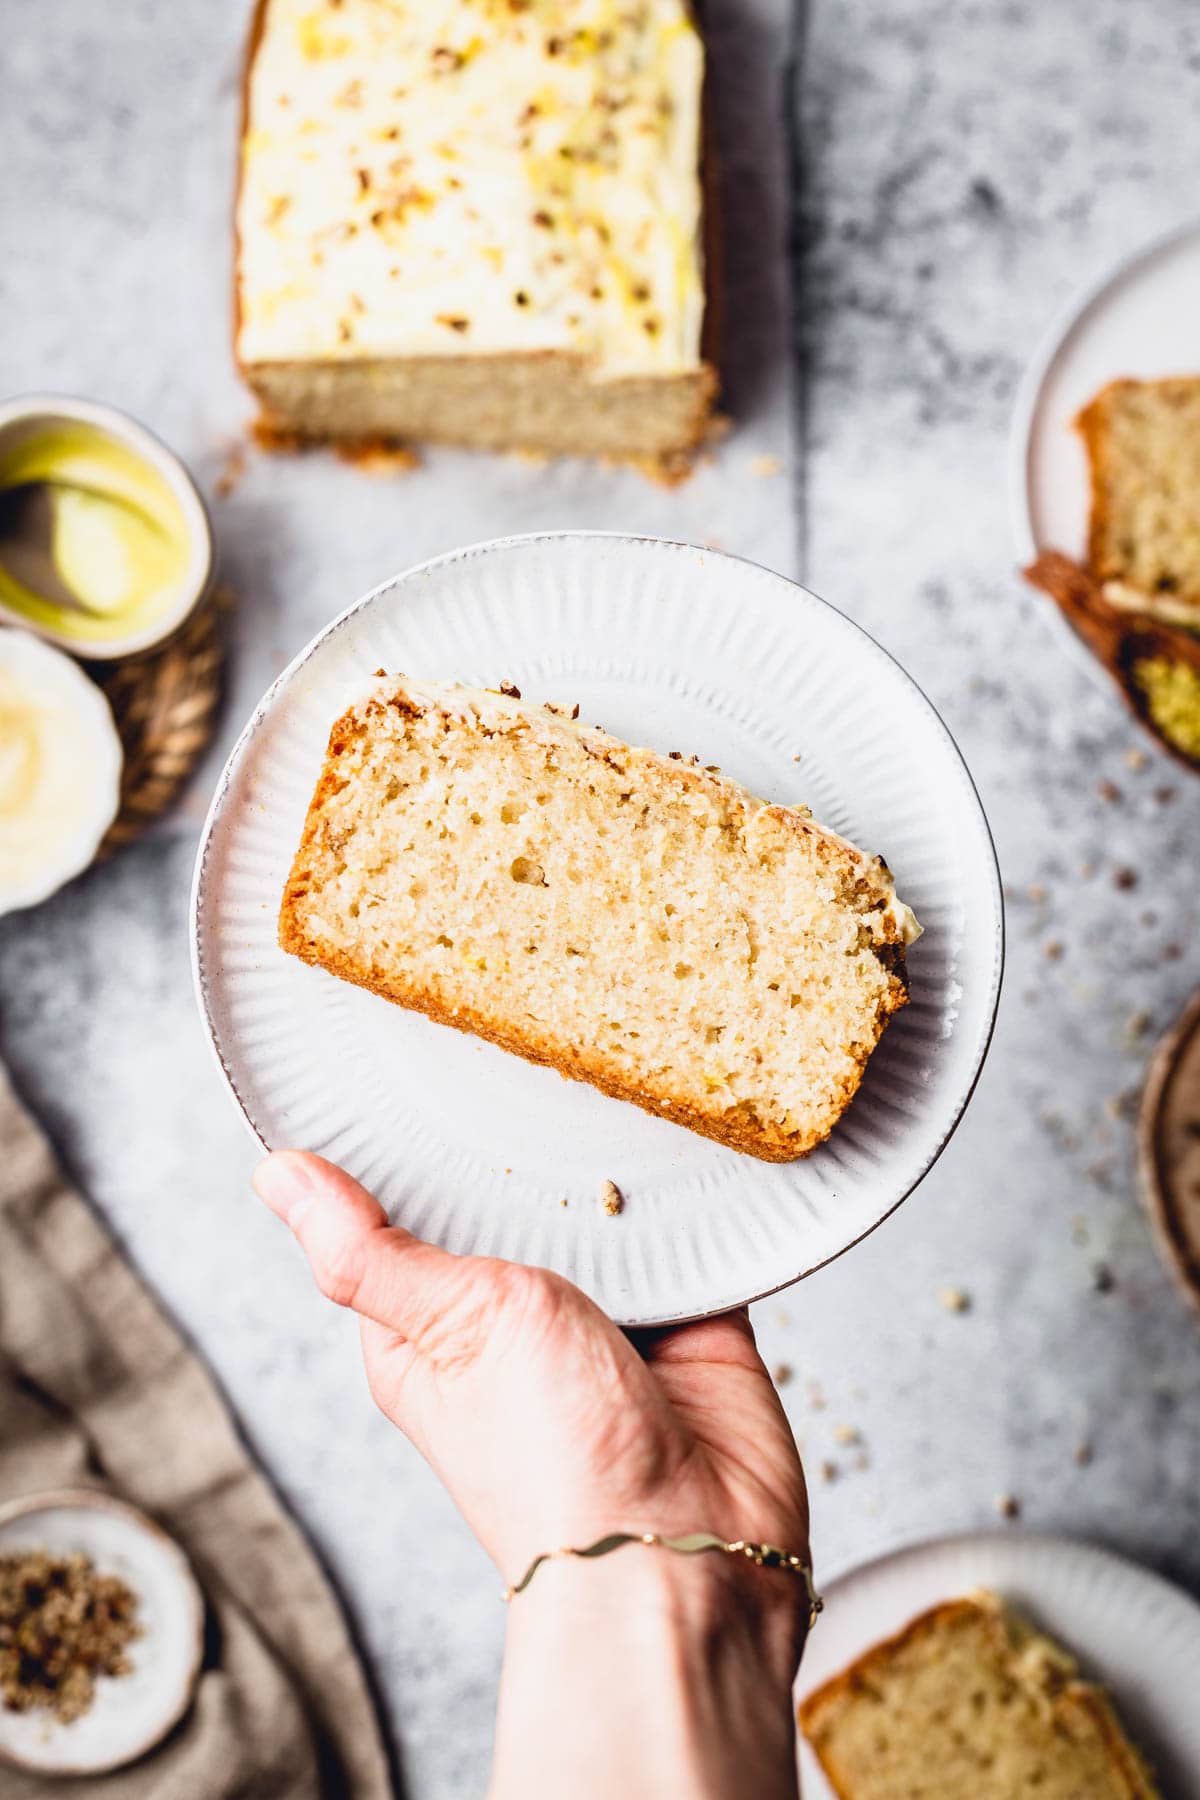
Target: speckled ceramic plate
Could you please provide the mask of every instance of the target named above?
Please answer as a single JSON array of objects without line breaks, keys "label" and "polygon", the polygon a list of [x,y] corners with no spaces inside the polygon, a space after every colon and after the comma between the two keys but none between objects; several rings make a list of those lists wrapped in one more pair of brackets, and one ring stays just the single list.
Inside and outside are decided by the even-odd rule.
[{"label": "speckled ceramic plate", "polygon": [[[1115,379],[1200,374],[1200,224],[1191,224],[1143,246],[1074,298],[1055,321],[1024,375],[1016,400],[1010,446],[1010,503],[1018,563],[1024,568],[1043,550],[1056,549],[1078,560],[1085,556],[1090,510],[1090,483],[1085,448],[1072,422],[1099,390]],[[1111,691],[1111,678],[1048,597],[1046,602],[1073,654]]]},{"label": "speckled ceramic plate", "polygon": [[[858,1568],[824,1586],[826,1607],[810,1639],[796,1689],[798,1702],[875,1644],[936,1603],[985,1587],[998,1593],[1077,1656],[1083,1673],[1108,1688],[1128,1732],[1153,1766],[1167,1796],[1177,1800],[1200,1793],[1200,1711],[1196,1704],[1200,1649],[1200,1604],[1160,1576],[1104,1549],[1081,1542],[1011,1531],[957,1537],[914,1546]],[[798,1747],[804,1800],[837,1800],[804,1741]]]},{"label": "speckled ceramic plate", "polygon": [[[147,1753],[179,1720],[190,1703],[203,1651],[203,1600],[184,1553],[172,1539],[140,1511],[101,1491],[70,1489],[25,1498],[0,1506],[0,1556],[41,1548],[60,1554],[85,1553],[100,1572],[120,1577],[136,1595],[141,1635],[129,1646],[130,1672],[119,1678],[100,1678],[90,1710],[66,1725],[43,1712],[15,1713],[0,1708],[0,1760],[49,1775],[88,1775],[116,1769]],[[0,1793],[5,1789],[0,1766]]]},{"label": "speckled ceramic plate", "polygon": [[[623,1323],[646,1324],[716,1312],[794,1281],[839,1254],[879,1223],[920,1181],[950,1136],[976,1081],[991,1033],[1002,963],[1002,913],[994,851],[978,799],[955,745],[931,706],[886,653],[834,609],[781,577],[725,555],[661,540],[570,532],[498,541],[438,559],[384,584],[327,628],[280,677],[246,727],[221,780],[201,846],[193,899],[198,998],[220,1066],[250,1126],[264,1145],[312,1147],[351,1168],[411,1230],[459,1251],[483,1252],[556,1268],[583,1286]],[[909,957],[912,1002],[890,1026],[857,1098],[827,1144],[798,1164],[767,1166],[284,957],[275,944],[277,908],[332,722],[377,668],[493,686],[515,680],[527,698],[580,702],[583,716],[636,743],[700,754],[766,797],[810,804],[821,821],[885,857],[927,931]],[[603,1214],[598,1193],[608,1178],[627,1196],[619,1218]]]}]

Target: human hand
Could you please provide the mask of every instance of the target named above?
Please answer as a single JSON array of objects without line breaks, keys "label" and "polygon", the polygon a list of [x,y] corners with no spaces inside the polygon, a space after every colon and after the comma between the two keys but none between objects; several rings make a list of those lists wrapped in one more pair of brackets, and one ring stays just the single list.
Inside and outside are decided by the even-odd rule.
[{"label": "human hand", "polygon": [[[356,1181],[319,1156],[282,1151],[259,1166],[254,1185],[300,1241],[323,1293],[359,1314],[368,1381],[377,1403],[427,1458],[509,1583],[518,1581],[536,1554],[624,1530],[678,1536],[697,1529],[777,1545],[807,1558],[807,1501],[797,1448],[744,1312],[629,1339],[573,1285],[550,1272],[490,1259],[454,1256],[389,1225],[381,1208]],[[514,1603],[509,1622],[491,1788],[492,1800],[566,1794],[577,1800],[735,1800],[794,1800],[796,1785],[791,1685],[808,1622],[807,1593],[797,1577],[717,1553],[688,1556],[630,1546],[598,1562],[556,1559]]]},{"label": "human hand", "polygon": [[[320,1157],[281,1151],[260,1165],[255,1188],[298,1237],[324,1294],[359,1314],[368,1382],[376,1402],[427,1458],[509,1583],[519,1579],[536,1553],[563,1545],[582,1546],[616,1529],[680,1534],[699,1529],[773,1544],[807,1557],[808,1517],[803,1475],[793,1436],[743,1312],[629,1339],[582,1292],[554,1273],[491,1259],[454,1256],[387,1224],[382,1208],[356,1181]],[[746,1569],[736,1573],[747,1607],[764,1609],[764,1627],[783,1664],[795,1664],[806,1618],[802,1583],[784,1575]]]}]

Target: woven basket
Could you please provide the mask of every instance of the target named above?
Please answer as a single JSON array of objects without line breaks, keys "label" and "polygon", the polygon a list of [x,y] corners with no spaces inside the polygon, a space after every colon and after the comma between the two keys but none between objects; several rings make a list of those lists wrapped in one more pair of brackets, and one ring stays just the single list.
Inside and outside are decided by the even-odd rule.
[{"label": "woven basket", "polygon": [[224,662],[223,621],[232,602],[228,591],[218,588],[202,603],[168,642],[141,656],[116,663],[90,664],[89,672],[108,697],[124,752],[119,810],[96,855],[99,861],[132,842],[171,806],[211,740],[222,693]]}]

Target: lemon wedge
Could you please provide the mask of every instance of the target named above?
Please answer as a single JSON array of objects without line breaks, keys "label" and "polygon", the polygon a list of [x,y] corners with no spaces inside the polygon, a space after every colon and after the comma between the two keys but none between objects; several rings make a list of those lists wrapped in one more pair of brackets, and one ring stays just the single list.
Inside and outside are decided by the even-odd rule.
[{"label": "lemon wedge", "polygon": [[108,495],[64,485],[55,490],[52,555],[63,583],[92,611],[109,616],[121,616],[168,587],[177,574],[178,546],[145,514]]}]

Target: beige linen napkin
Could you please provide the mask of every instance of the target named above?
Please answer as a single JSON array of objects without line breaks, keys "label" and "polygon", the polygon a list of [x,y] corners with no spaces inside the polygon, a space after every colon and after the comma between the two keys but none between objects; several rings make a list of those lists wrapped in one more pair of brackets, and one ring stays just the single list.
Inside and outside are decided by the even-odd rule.
[{"label": "beige linen napkin", "polygon": [[249,1457],[212,1382],[59,1169],[46,1139],[16,1098],[0,1067],[0,1501],[63,1485],[103,1485],[153,1514],[184,1545],[210,1607],[207,1650],[194,1705],[181,1726],[147,1759],[107,1777],[49,1781],[0,1767],[0,1792],[9,1800],[288,1800],[385,1800],[392,1790],[386,1756],[365,1678],[337,1601],[302,1535]]}]

